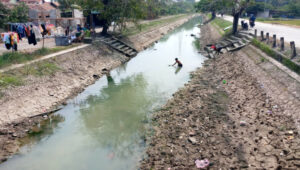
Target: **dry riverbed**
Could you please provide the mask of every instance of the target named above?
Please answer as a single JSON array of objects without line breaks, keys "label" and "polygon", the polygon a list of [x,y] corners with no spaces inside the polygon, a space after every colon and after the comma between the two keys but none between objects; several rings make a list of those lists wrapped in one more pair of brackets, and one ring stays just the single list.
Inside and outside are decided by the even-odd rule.
[{"label": "dry riverbed", "polygon": [[[68,99],[71,98],[84,90],[84,88],[92,84],[108,71],[119,66],[131,58],[124,56],[105,45],[96,43],[91,46],[72,52],[38,63],[5,73],[7,75],[22,76],[22,86],[13,86],[0,89],[0,149],[0,162],[6,161],[8,157],[17,152],[22,143],[19,139],[23,138],[29,134],[40,134],[42,129],[36,127],[44,120],[57,119],[48,113],[56,109],[60,106],[66,104]],[[156,27],[149,30],[127,38],[126,41],[131,43],[136,49],[141,50],[149,46],[159,39],[165,34],[188,21],[193,16],[188,16],[177,19],[177,21]]]},{"label": "dry riverbed", "polygon": [[[258,66],[254,64],[244,63],[253,61],[245,59],[246,55],[237,55],[240,53],[227,53],[219,56],[215,59],[207,60],[202,68],[192,73],[192,79],[185,87],[175,94],[173,98],[158,112],[153,117],[153,125],[154,135],[150,137],[149,143],[149,147],[146,152],[146,157],[141,163],[141,169],[198,169],[195,162],[207,159],[205,163],[201,161],[203,169],[300,169],[300,139],[298,131],[295,125],[295,120],[291,115],[283,114],[288,109],[294,109],[299,111],[299,105],[291,105],[292,108],[285,108],[267,94],[266,89],[250,71],[255,70],[255,75],[266,76],[263,70],[257,68]],[[217,33],[209,26],[202,27],[202,44],[215,40]],[[259,78],[267,80],[271,77]]]}]

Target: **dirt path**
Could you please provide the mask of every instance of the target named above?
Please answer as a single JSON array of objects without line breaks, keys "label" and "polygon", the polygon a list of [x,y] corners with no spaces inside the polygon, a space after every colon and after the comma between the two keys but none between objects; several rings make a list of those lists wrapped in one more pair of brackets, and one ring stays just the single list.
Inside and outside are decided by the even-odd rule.
[{"label": "dirt path", "polygon": [[[206,61],[203,68],[193,72],[191,82],[178,92],[174,96],[161,111],[155,114],[153,121],[155,133],[150,140],[147,156],[142,162],[141,169],[197,169],[194,161],[206,159],[210,161],[209,169],[300,169],[300,141],[299,132],[295,124],[300,108],[298,94],[300,85],[295,81],[290,81],[285,83],[278,83],[287,79],[294,80],[287,76],[269,62],[263,62],[258,54],[247,54],[246,51],[253,51],[247,48],[242,51],[220,55],[217,59]],[[205,31],[209,28],[203,28],[206,35],[202,35],[202,40],[210,41],[210,37],[214,37],[215,32]]]},{"label": "dirt path", "polygon": [[[35,131],[34,126],[38,124],[42,120],[50,118],[39,114],[50,111],[65,103],[70,98],[84,90],[84,88],[92,84],[106,72],[105,70],[110,70],[128,61],[130,58],[124,56],[103,44],[99,43],[75,50],[72,50],[53,57],[49,57],[45,60],[30,64],[25,67],[20,67],[5,73],[13,75],[22,75],[24,80],[24,85],[20,86],[12,86],[4,89],[0,89],[0,93],[4,96],[0,96],[0,162],[5,161],[11,155],[17,152],[19,147],[18,139],[22,138],[32,131]],[[189,20],[185,18],[181,18],[173,23],[154,28],[151,31],[142,33],[149,36],[143,37],[143,41],[133,41],[133,46],[139,47],[141,42],[143,45],[150,45],[163,36],[162,31],[164,34]],[[39,76],[30,74],[31,69],[36,69],[37,65],[45,62],[58,67],[57,71],[51,74]],[[138,34],[135,38],[139,38]],[[144,41],[148,43],[143,43]]]},{"label": "dirt path", "polygon": [[[38,44],[36,46],[28,44],[28,40],[25,38],[19,42],[18,47],[18,51],[23,52],[32,52],[43,47],[43,43],[42,40],[36,43]],[[44,44],[45,42],[44,47],[49,48],[51,48],[56,47],[55,40],[54,38],[46,38]],[[0,55],[6,52],[10,52],[10,50],[7,50],[4,44],[2,43],[0,43]]]},{"label": "dirt path", "polygon": [[22,64],[17,64],[1,69],[0,68],[0,73],[6,72],[11,70],[20,68],[25,66],[28,65],[38,62],[49,59],[65,54],[81,49],[89,46],[89,44],[83,44],[85,45],[80,45],[80,46],[65,50],[55,53],[44,56],[38,59],[33,60]]}]

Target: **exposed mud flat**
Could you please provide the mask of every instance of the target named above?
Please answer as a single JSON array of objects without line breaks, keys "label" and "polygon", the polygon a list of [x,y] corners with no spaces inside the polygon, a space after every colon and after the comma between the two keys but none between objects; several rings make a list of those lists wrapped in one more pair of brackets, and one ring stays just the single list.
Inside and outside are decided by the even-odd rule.
[{"label": "exposed mud flat", "polygon": [[[246,68],[243,57],[237,53],[218,55],[218,58],[206,61],[204,67],[192,73],[192,79],[183,89],[174,94],[174,98],[169,101],[163,109],[155,114],[153,118],[153,122],[155,134],[149,139],[149,147],[146,152],[147,157],[141,162],[141,169],[197,169],[194,161],[208,159],[210,163],[205,169],[300,169],[300,140],[298,130],[291,115],[285,115],[285,107],[283,107],[266,94],[265,88],[258,81],[248,70],[256,69],[254,64],[251,68]],[[202,36],[202,41],[211,41],[210,35],[214,38],[212,30],[208,31],[206,25],[201,32],[207,34]]]},{"label": "exposed mud flat", "polygon": [[[108,71],[119,66],[123,63],[127,62],[130,58],[124,56],[103,44],[100,43],[72,52],[66,54],[46,61],[48,62],[55,63],[60,69],[52,75],[39,77],[30,75],[25,78],[25,85],[18,87],[10,87],[1,92],[5,95],[0,100],[0,148],[0,162],[6,161],[8,157],[17,152],[21,144],[19,139],[26,137],[29,133],[41,133],[41,128],[38,128],[42,122],[51,119],[51,115],[42,113],[49,113],[57,108],[58,106],[66,104],[67,100],[84,90],[84,88],[92,84],[104,74]],[[148,35],[141,40],[137,41],[132,41],[133,46],[140,47],[144,40],[148,43],[144,43],[142,49],[149,46],[160,38],[166,33],[185,23],[193,17],[187,16],[171,24],[160,26],[138,35],[134,36],[137,40],[141,36]],[[16,74],[21,70],[14,70],[13,73]]]}]

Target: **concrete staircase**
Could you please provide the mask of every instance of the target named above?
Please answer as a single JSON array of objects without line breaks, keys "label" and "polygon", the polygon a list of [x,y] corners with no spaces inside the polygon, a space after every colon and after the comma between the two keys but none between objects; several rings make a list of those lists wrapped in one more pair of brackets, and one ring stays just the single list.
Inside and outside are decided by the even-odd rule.
[{"label": "concrete staircase", "polygon": [[112,36],[108,36],[110,35],[106,36],[99,36],[95,39],[102,42],[108,45],[112,48],[129,57],[133,57],[137,55],[138,51],[129,45],[122,41]]},{"label": "concrete staircase", "polygon": [[[241,31],[235,36],[236,35],[232,35],[221,40],[217,43],[215,44],[218,49],[219,49],[220,53],[224,53],[231,52],[238,50],[239,50],[247,45],[251,43],[251,42],[254,37],[249,33],[245,31]],[[208,58],[214,58],[214,55],[218,53],[209,47],[211,47],[211,44],[204,47],[204,51],[200,51],[201,54]]]}]

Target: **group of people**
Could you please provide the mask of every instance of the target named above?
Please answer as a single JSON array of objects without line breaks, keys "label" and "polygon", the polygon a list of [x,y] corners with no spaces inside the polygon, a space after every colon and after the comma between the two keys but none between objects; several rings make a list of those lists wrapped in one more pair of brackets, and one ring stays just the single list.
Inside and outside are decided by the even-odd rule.
[{"label": "group of people", "polygon": [[[255,26],[255,22],[256,18],[253,14],[251,14],[249,20],[250,27],[253,28]],[[241,25],[244,30],[248,30],[248,27],[249,29],[248,23],[246,23],[243,19],[241,22]]]}]

